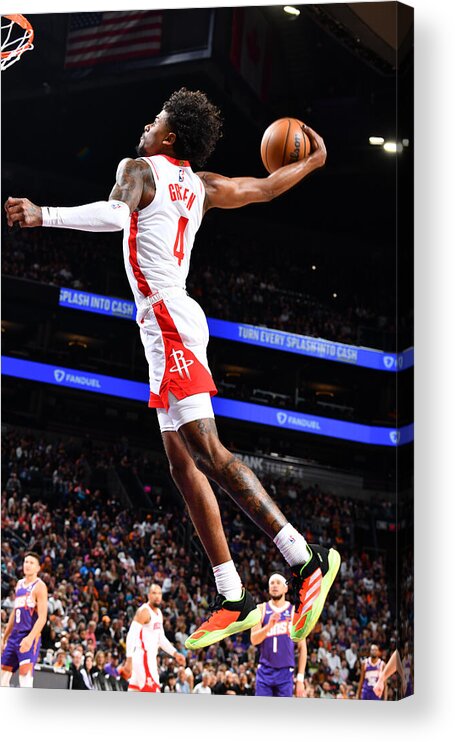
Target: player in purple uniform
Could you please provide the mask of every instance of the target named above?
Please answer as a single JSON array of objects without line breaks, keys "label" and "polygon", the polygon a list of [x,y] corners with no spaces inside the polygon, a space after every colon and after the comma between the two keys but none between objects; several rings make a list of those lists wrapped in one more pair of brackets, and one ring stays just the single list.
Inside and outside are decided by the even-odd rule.
[{"label": "player in purple uniform", "polygon": [[370,656],[361,662],[362,664],[357,695],[361,700],[382,700],[386,697],[387,689],[385,682],[382,696],[378,697],[374,691],[374,689],[379,679],[385,663],[379,658],[379,647],[373,643],[370,648]]},{"label": "player in purple uniform", "polygon": [[19,668],[19,679],[20,687],[32,687],[34,666],[38,660],[41,641],[41,632],[47,620],[48,600],[48,594],[46,585],[38,576],[40,569],[40,557],[34,552],[29,551],[25,554],[23,566],[24,577],[16,585],[15,603],[10,615],[8,623],[2,639],[1,666],[1,687],[9,686],[12,674]]},{"label": "player in purple uniform", "polygon": [[[288,697],[293,695],[295,659],[295,644],[290,637],[290,630],[293,608],[285,598],[288,588],[286,579],[281,574],[273,574],[269,580],[270,601],[259,606],[263,618],[251,631],[251,641],[253,645],[260,645],[260,658],[256,678],[256,696],[280,696]],[[298,644],[299,657],[298,662],[298,672],[296,682],[296,696],[302,697],[304,693],[304,674],[307,656],[306,640],[302,639]]]}]

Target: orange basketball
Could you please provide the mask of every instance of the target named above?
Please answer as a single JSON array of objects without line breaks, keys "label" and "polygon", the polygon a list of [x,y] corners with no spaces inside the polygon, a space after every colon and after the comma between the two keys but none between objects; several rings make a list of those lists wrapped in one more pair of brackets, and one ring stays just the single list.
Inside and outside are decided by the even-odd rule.
[{"label": "orange basketball", "polygon": [[311,147],[309,138],[302,130],[303,123],[297,119],[293,118],[282,118],[273,122],[265,131],[261,143],[261,156],[264,166],[270,174],[282,166],[301,160],[310,154]]}]

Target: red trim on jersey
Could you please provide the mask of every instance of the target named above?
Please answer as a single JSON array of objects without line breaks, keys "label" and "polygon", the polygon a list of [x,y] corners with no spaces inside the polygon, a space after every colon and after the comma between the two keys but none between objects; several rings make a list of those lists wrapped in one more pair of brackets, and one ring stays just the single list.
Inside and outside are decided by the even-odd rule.
[{"label": "red trim on jersey", "polygon": [[147,157],[147,161],[148,159],[152,167],[157,178],[157,180],[159,180],[159,176],[155,165],[152,160],[151,157]]},{"label": "red trim on jersey", "polygon": [[153,304],[152,308],[161,331],[164,345],[165,361],[165,369],[160,387],[159,394],[150,393],[148,406],[152,408],[163,408],[167,411],[169,407],[169,401],[168,396],[170,391],[179,400],[195,394],[207,392],[212,396],[217,394],[217,389],[210,373],[191,351],[185,346],[173,320],[164,302],[160,301]]},{"label": "red trim on jersey", "polygon": [[138,221],[139,213],[135,210],[130,217],[130,231],[128,239],[129,251],[129,261],[133,271],[138,287],[142,294],[146,297],[150,296],[152,292],[139,266],[137,256],[137,241]]},{"label": "red trim on jersey", "polygon": [[173,158],[169,156],[162,154],[157,155],[163,157],[173,164],[178,166],[181,167],[191,167],[190,163],[188,160],[184,160]]}]

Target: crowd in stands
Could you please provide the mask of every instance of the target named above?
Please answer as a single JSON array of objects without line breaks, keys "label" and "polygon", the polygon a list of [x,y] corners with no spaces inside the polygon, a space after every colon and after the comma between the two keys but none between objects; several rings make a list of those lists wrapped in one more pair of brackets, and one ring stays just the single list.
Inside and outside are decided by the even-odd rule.
[{"label": "crowd in stands", "polygon": [[[384,310],[385,303],[381,301],[381,313],[368,306],[364,300],[356,296],[347,303],[328,294],[326,285],[315,287],[312,295],[307,289],[308,282],[294,266],[288,264],[281,252],[267,256],[266,269],[258,251],[250,245],[248,252],[232,249],[232,239],[224,238],[231,247],[227,249],[220,235],[215,234],[207,249],[196,250],[187,283],[188,291],[201,305],[208,316],[234,321],[262,325],[281,330],[352,344],[362,344],[361,327],[372,329],[377,335],[377,342],[393,333],[395,326],[393,317],[387,316]],[[13,234],[3,231],[2,274],[52,285],[132,298],[124,273],[122,252],[119,237],[115,235],[94,235],[86,232],[82,241],[79,233],[68,230],[16,230]]]},{"label": "crowd in stands", "polygon": [[[115,446],[31,431],[5,426],[2,437],[2,625],[13,607],[15,582],[21,577],[24,549],[37,549],[42,556],[42,575],[49,592],[49,618],[43,633],[41,663],[73,674],[73,689],[94,689],[97,676],[117,678],[125,654],[127,630],[138,606],[145,601],[149,585],[154,581],[162,585],[164,626],[167,637],[186,658],[186,667],[180,668],[169,655],[159,655],[160,679],[164,693],[198,693],[232,695],[254,695],[258,653],[245,632],[195,653],[184,649],[185,638],[203,621],[216,594],[207,560],[197,558],[182,534],[191,531],[185,509],[179,501],[162,493],[151,497],[153,507],[138,513],[110,493],[108,470],[127,458],[139,475],[148,469],[147,453],[129,450],[127,440]],[[378,643],[385,660],[394,648],[396,638],[390,604],[384,555],[358,545],[355,535],[356,522],[368,519],[368,504],[343,498],[296,480],[291,482],[268,475],[265,483],[282,508],[309,539],[327,545],[336,544],[342,555],[342,566],[321,619],[308,640],[308,659],[305,677],[305,693],[307,697],[355,698],[362,657],[368,655],[371,643]],[[234,558],[245,585],[260,602],[268,599],[268,578],[273,571],[288,572],[277,549],[219,493],[223,520]]]}]

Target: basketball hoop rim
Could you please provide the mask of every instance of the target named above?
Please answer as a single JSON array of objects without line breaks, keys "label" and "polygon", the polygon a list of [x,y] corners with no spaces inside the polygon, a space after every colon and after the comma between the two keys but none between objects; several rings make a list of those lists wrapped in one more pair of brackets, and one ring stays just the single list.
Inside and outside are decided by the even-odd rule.
[{"label": "basketball hoop rim", "polygon": [[32,48],[34,37],[34,30],[31,24],[26,17],[20,14],[6,14],[1,16],[10,20],[18,24],[24,31],[28,32],[28,36],[24,39],[24,43],[15,49],[5,51],[1,51],[1,59],[8,59],[15,56],[20,56],[24,52]]}]

